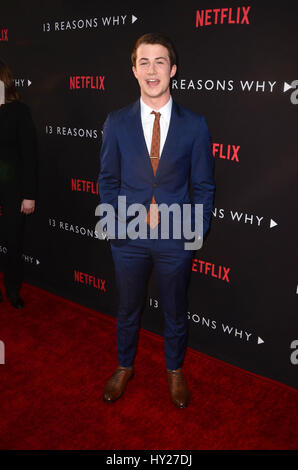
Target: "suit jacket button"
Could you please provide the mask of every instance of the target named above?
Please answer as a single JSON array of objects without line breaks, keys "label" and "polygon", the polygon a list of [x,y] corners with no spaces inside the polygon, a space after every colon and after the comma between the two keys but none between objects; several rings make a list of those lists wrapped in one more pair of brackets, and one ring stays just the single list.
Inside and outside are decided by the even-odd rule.
[{"label": "suit jacket button", "polygon": [[155,183],[154,182],[153,187],[157,187],[157,183]]}]

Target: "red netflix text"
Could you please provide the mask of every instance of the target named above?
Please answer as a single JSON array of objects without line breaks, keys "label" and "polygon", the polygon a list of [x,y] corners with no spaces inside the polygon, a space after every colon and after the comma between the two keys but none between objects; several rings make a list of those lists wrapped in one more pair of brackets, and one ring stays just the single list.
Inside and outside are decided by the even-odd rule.
[{"label": "red netflix text", "polygon": [[102,291],[106,292],[106,280],[104,280],[100,278],[96,278],[95,276],[88,274],[80,272],[81,271],[74,270],[74,278],[75,282],[78,282],[85,285],[90,286],[99,290]]},{"label": "red netflix text", "polygon": [[8,41],[8,29],[1,29],[0,32],[0,41]]},{"label": "red netflix text", "polygon": [[71,76],[70,79],[70,90],[75,89],[94,89],[99,91],[103,91],[105,90],[104,83],[105,76]]},{"label": "red netflix text", "polygon": [[221,24],[250,24],[249,21],[248,14],[250,10],[251,6],[238,6],[240,7],[221,8],[201,10],[196,10],[196,28],[205,26]]},{"label": "red netflix text", "polygon": [[228,275],[230,270],[231,269],[221,265],[217,266],[213,263],[193,258],[192,269],[192,271],[199,272],[206,275],[225,281],[229,283],[230,281]]},{"label": "red netflix text", "polygon": [[72,178],[71,181],[71,187],[72,191],[76,191],[85,192],[98,195],[99,193],[99,184],[92,181],[85,180]]},{"label": "red netflix text", "polygon": [[237,145],[229,145],[231,144],[226,145],[218,143],[212,143],[212,152],[214,157],[218,157],[219,158],[238,162],[239,164],[239,158],[238,154],[240,147],[240,145],[236,146]]}]

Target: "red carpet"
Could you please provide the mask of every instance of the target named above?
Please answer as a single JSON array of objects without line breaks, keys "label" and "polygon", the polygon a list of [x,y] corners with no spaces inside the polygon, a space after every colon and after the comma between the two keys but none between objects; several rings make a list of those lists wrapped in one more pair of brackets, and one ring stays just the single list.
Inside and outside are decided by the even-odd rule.
[{"label": "red carpet", "polygon": [[5,364],[0,366],[1,408],[0,449],[45,450],[49,449],[64,450],[96,449],[203,450],[296,450],[298,446],[297,416],[298,412],[298,391],[281,384],[246,372],[192,350],[188,350],[184,370],[192,395],[191,405],[185,411],[174,407],[169,399],[165,373],[162,338],[144,331],[141,332],[135,375],[122,398],[113,404],[105,404],[102,399],[102,391],[106,380],[117,365],[115,345],[115,319],[109,317],[60,298],[25,283],[22,292],[26,307],[22,310],[15,310],[6,302],[0,303],[0,338],[5,344]]}]

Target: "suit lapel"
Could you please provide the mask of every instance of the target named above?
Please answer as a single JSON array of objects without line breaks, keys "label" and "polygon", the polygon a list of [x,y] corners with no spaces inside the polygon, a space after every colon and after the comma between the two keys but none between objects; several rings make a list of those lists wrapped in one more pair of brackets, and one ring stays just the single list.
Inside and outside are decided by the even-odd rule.
[{"label": "suit lapel", "polygon": [[144,167],[145,171],[151,172],[153,177],[153,171],[147,147],[143,131],[141,119],[140,100],[138,100],[132,105],[132,109],[129,117],[126,122],[126,127],[129,138],[133,141],[133,144],[135,151],[138,155],[144,162]]},{"label": "suit lapel", "polygon": [[177,103],[173,99],[172,104],[171,116],[168,131],[160,159],[156,174],[156,178],[163,173],[162,172],[167,160],[171,159],[171,157],[175,154],[175,150],[179,141],[179,133],[180,129],[179,116],[179,111]]}]

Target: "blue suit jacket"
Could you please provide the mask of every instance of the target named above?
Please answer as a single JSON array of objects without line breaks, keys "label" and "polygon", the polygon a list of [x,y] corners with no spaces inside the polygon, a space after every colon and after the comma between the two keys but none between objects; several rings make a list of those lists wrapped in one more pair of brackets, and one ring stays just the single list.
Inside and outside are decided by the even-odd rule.
[{"label": "blue suit jacket", "polygon": [[[180,205],[187,203],[203,204],[203,234],[207,233],[210,223],[214,192],[214,160],[211,150],[210,136],[204,117],[183,107],[173,100],[171,116],[168,132],[155,177],[152,167],[143,132],[141,119],[140,100],[136,102],[109,114],[104,124],[100,162],[99,186],[100,202],[111,204],[117,213],[118,196],[126,196],[126,204],[139,203],[144,205],[148,211],[153,194],[158,204],[165,203],[169,205],[176,202]],[[164,240],[166,248],[168,240]]]}]

